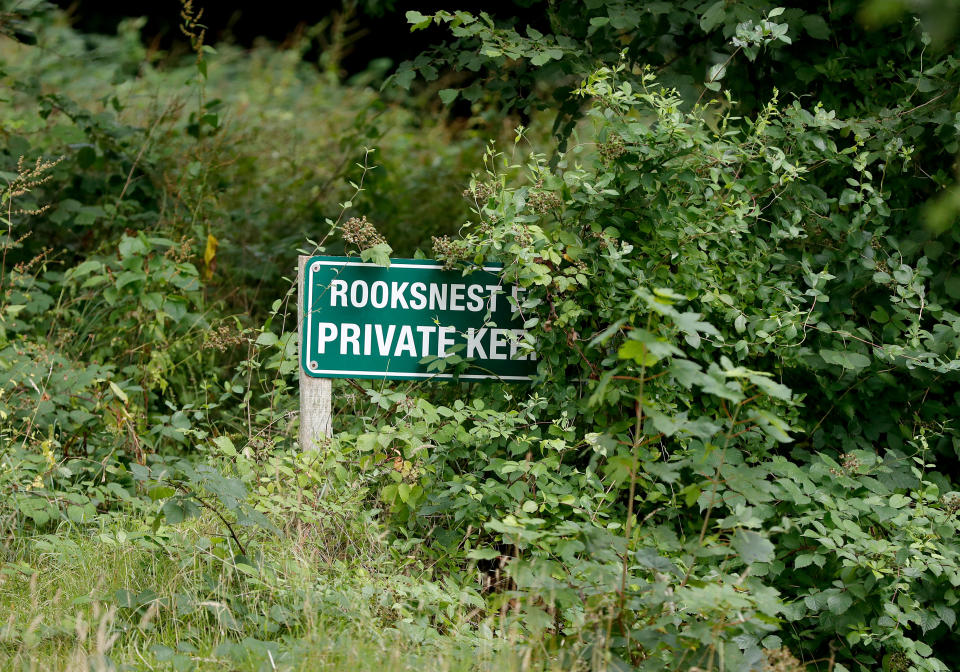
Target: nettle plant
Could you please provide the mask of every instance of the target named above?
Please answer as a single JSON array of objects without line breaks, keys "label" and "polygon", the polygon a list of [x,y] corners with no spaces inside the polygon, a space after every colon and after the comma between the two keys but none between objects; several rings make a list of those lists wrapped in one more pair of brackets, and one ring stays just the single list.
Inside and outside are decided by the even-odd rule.
[{"label": "nettle plant", "polygon": [[[845,120],[818,104],[782,103],[776,94],[754,117],[740,118],[730,97],[691,109],[675,90],[660,85],[651,70],[620,63],[590,72],[576,92],[587,104],[588,123],[552,161],[535,154],[512,160],[491,149],[469,191],[477,219],[457,242],[443,241],[435,252],[449,263],[505,262],[504,277],[528,289],[518,307],[537,339],[540,367],[534,390],[474,385],[469,402],[389,401],[394,427],[362,435],[356,446],[384,459],[397,450],[400,462],[383,494],[411,538],[450,551],[465,547],[502,616],[576,655],[649,669],[758,669],[778,663],[797,670],[812,662],[838,669],[948,669],[953,652],[935,646],[950,637],[957,601],[955,485],[931,460],[952,430],[930,420],[931,408],[915,403],[913,424],[901,421],[897,440],[876,442],[891,420],[880,415],[875,428],[838,430],[821,396],[841,401],[861,384],[875,392],[899,371],[939,392],[937,381],[956,369],[957,316],[929,299],[926,281],[937,274],[931,261],[890,233],[896,222],[882,181],[909,166],[911,150],[888,119]],[[849,307],[866,290],[879,331]]]}]

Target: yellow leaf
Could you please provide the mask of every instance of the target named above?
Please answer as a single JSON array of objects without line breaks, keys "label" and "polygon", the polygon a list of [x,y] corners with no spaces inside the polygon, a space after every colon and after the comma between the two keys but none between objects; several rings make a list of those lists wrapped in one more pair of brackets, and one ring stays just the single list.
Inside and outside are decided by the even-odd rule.
[{"label": "yellow leaf", "polygon": [[110,381],[109,386],[111,390],[117,398],[126,404],[128,402],[128,398],[124,391],[117,385],[114,382]]},{"label": "yellow leaf", "polygon": [[211,234],[208,234],[204,255],[205,271],[204,277],[207,281],[212,277],[215,266],[216,255],[218,246],[218,239]]},{"label": "yellow leaf", "polygon": [[204,256],[204,262],[208,267],[215,258],[218,245],[218,239],[211,234],[208,234]]}]

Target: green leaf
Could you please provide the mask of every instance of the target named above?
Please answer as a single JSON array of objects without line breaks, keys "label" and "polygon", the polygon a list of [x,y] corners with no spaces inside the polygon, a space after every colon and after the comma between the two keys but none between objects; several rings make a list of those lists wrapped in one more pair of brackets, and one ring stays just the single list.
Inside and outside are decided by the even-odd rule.
[{"label": "green leaf", "polygon": [[88,260],[69,270],[68,273],[70,278],[78,278],[89,274],[95,271],[99,271],[102,267],[101,262],[93,260]]},{"label": "green leaf", "polygon": [[176,493],[175,488],[168,486],[164,486],[155,486],[148,491],[148,495],[153,501],[157,501],[171,497]]},{"label": "green leaf", "polygon": [[269,331],[264,331],[257,337],[256,342],[257,345],[266,346],[271,346],[276,344],[279,340],[276,334]]},{"label": "green leaf", "polygon": [[259,577],[259,572],[252,566],[248,564],[238,562],[233,566],[240,572],[249,576],[255,577]]},{"label": "green leaf", "polygon": [[223,454],[232,457],[238,454],[236,449],[231,439],[226,436],[218,436],[213,439],[213,443],[218,447]]},{"label": "green leaf", "polygon": [[387,243],[380,243],[371,247],[361,251],[361,259],[365,262],[371,262],[381,266],[390,267],[390,254],[393,250]]},{"label": "green leaf", "polygon": [[624,343],[618,350],[618,357],[621,359],[633,359],[637,364],[645,366],[650,366],[656,363],[660,358],[649,351],[645,345],[636,341],[631,340]]},{"label": "green leaf", "polygon": [[618,349],[618,357],[622,359],[633,359],[639,364],[649,366],[663,358],[673,355],[683,355],[682,351],[670,343],[664,337],[659,337],[644,329],[637,328],[630,331],[627,341]]},{"label": "green leaf", "polygon": [[853,600],[849,593],[844,592],[830,596],[827,600],[828,609],[833,613],[838,615],[846,612],[852,604]]},{"label": "green leaf", "polygon": [[768,539],[757,533],[743,528],[738,528],[732,541],[732,545],[734,549],[743,561],[748,564],[752,564],[756,562],[770,562],[774,557],[775,547]]},{"label": "green leaf", "polygon": [[186,517],[186,513],[183,507],[179,504],[171,500],[166,502],[161,509],[168,523],[173,524],[180,524]]},{"label": "green leaf", "polygon": [[121,401],[125,404],[128,403],[128,398],[126,394],[117,384],[112,381],[109,381],[109,386],[114,395]]},{"label": "green leaf", "polygon": [[75,505],[71,505],[67,507],[67,516],[72,522],[76,523],[80,523],[84,522],[84,511],[83,507]]},{"label": "green leaf", "polygon": [[467,554],[467,558],[478,560],[491,560],[500,557],[500,553],[494,549],[487,547],[478,547],[470,550]]},{"label": "green leaf", "polygon": [[944,288],[949,297],[956,299],[960,299],[960,275],[955,275],[944,280]]},{"label": "green leaf", "polygon": [[769,435],[777,441],[782,443],[791,442],[792,438],[787,433],[790,429],[789,425],[780,418],[766,410],[760,409],[756,411],[755,422]]},{"label": "green leaf", "polygon": [[851,351],[840,351],[825,349],[820,351],[820,355],[826,363],[837,365],[850,370],[857,371],[866,368],[870,365],[870,358],[863,354]]},{"label": "green leaf", "polygon": [[431,15],[425,15],[418,11],[410,10],[405,13],[407,22],[412,25],[411,32],[427,28],[430,24],[433,18]]},{"label": "green leaf", "polygon": [[801,24],[806,31],[812,38],[822,40],[830,39],[830,30],[827,23],[821,16],[814,14],[808,14],[801,19]]},{"label": "green leaf", "polygon": [[750,373],[747,378],[765,393],[771,397],[785,401],[790,401],[792,397],[791,390],[787,387],[770,379],[768,376],[761,373]]},{"label": "green leaf", "polygon": [[118,246],[118,250],[121,257],[125,259],[132,256],[144,254],[147,250],[146,246],[140,237],[124,236]]},{"label": "green leaf", "polygon": [[550,58],[547,52],[540,51],[533,55],[530,60],[531,64],[538,67],[543,65],[547,63],[550,59]]},{"label": "green leaf", "polygon": [[705,11],[700,20],[700,26],[703,31],[708,33],[718,26],[724,20],[725,14],[726,0],[719,0],[714,3]]},{"label": "green leaf", "polygon": [[439,96],[444,105],[449,105],[457,98],[460,93],[458,89],[444,89],[439,91]]}]

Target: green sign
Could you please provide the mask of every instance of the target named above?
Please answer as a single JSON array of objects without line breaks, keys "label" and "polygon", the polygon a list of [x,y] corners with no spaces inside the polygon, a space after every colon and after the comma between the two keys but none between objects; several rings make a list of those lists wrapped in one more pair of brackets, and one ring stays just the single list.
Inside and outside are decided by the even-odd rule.
[{"label": "green sign", "polygon": [[375,378],[398,379],[452,378],[454,374],[439,371],[445,358],[456,355],[469,361],[469,369],[458,376],[463,379],[529,380],[537,367],[536,354],[516,302],[522,288],[502,282],[499,266],[485,266],[469,272],[443,270],[442,265],[430,260],[394,259],[388,267],[358,261],[355,257],[310,257],[305,266],[301,336],[301,366],[309,376],[325,378]]}]

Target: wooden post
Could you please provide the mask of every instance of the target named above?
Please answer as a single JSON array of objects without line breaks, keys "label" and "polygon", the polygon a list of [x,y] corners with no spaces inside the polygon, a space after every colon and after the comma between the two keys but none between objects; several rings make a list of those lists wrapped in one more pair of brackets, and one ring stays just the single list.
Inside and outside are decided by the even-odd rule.
[{"label": "wooden post", "polygon": [[[331,408],[332,390],[332,379],[311,377],[303,369],[302,360],[298,349],[300,398],[300,441],[302,450],[316,450],[318,442],[332,435],[332,412]],[[298,290],[297,294],[298,318],[298,348],[302,346],[300,331],[307,316],[303,312],[304,283],[306,276],[306,263],[309,257],[300,254],[298,261]]]}]

